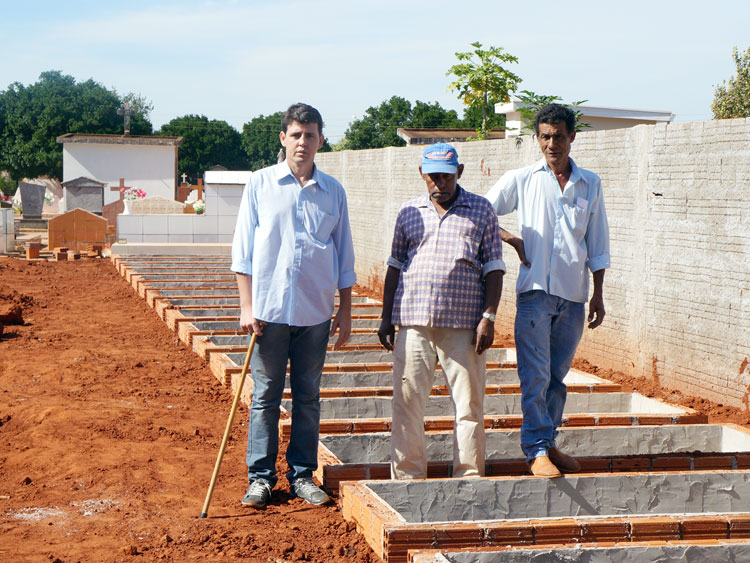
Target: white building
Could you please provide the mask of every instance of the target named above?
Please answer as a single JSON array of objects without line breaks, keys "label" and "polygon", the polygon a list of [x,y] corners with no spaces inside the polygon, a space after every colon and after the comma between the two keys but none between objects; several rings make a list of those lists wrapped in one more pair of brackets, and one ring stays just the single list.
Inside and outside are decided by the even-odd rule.
[{"label": "white building", "polygon": [[[590,131],[625,128],[641,124],[647,124],[651,125],[664,122],[669,123],[676,117],[672,112],[580,105],[574,108],[582,113],[582,121],[591,125],[582,131]],[[499,103],[495,105],[495,114],[506,114],[506,137],[520,135],[525,124],[522,120],[521,110],[524,106],[523,102],[513,97],[509,103]]]},{"label": "white building", "polygon": [[175,200],[178,181],[177,171],[178,149],[182,142],[182,137],[169,137],[91,134],[77,134],[69,133],[60,136],[55,140],[63,145],[63,183],[81,177],[91,178],[109,184],[104,193],[104,203],[108,204],[119,199],[119,194],[109,189],[119,185],[119,179],[123,178],[126,186],[138,187],[144,190],[148,196],[160,196]]}]

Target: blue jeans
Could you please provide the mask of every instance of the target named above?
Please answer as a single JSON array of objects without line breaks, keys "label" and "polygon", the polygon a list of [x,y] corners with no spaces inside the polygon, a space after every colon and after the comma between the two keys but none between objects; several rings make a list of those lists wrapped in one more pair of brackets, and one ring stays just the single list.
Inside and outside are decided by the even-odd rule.
[{"label": "blue jeans", "polygon": [[290,383],[292,395],[292,423],[291,436],[286,455],[290,470],[287,476],[290,483],[299,478],[310,478],[317,467],[317,455],[320,413],[319,392],[320,382],[329,336],[330,320],[314,326],[299,327],[267,322],[263,329],[263,335],[258,337],[251,359],[253,390],[250,414],[246,463],[250,480],[263,479],[275,486],[277,480],[275,467],[278,447],[280,405],[285,384],[287,361],[290,367]]},{"label": "blue jeans", "polygon": [[569,370],[582,334],[585,317],[585,305],[548,294],[540,289],[518,294],[514,334],[517,354],[518,372],[521,386],[523,422],[521,430],[521,445],[527,461],[546,454],[549,448],[554,447],[566,400],[567,390],[563,380]]}]

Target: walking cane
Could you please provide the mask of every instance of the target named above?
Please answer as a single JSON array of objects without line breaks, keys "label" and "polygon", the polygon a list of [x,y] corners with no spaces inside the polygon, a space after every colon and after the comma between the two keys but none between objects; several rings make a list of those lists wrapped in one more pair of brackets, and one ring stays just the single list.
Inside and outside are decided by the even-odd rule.
[{"label": "walking cane", "polygon": [[257,335],[253,333],[249,344],[241,374],[239,385],[235,394],[230,413],[218,455],[205,500],[202,511],[199,518],[206,518],[213,491],[218,475],[220,467],[229,437],[233,421],[239,402],[246,377],[251,356],[256,341]]}]

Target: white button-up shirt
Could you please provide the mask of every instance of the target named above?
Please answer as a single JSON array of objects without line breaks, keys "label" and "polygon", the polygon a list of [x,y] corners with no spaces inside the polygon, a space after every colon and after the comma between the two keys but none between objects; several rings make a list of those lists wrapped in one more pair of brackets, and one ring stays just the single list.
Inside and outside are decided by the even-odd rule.
[{"label": "white button-up shirt", "polygon": [[354,256],[345,190],[338,181],[315,168],[311,179],[302,187],[285,162],[254,172],[244,189],[232,245],[232,271],[252,276],[253,316],[260,320],[297,326],[312,326],[330,319],[333,313],[335,290],[353,286],[356,281],[354,269]]},{"label": "white button-up shirt", "polygon": [[609,231],[600,179],[596,174],[580,168],[570,159],[572,168],[569,180],[562,192],[554,174],[543,159],[531,166],[506,172],[486,195],[499,216],[517,210],[519,228],[530,267],[520,264],[516,293],[537,290],[575,302],[587,302],[589,288],[586,267],[592,272],[610,267]]}]

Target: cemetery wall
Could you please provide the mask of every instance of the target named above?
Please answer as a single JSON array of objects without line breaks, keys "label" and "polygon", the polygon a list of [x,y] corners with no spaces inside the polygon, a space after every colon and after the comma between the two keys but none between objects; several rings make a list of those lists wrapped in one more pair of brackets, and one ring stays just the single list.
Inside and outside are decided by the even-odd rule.
[{"label": "cemetery wall", "polygon": [[[610,225],[612,266],[605,275],[606,320],[598,330],[585,332],[578,356],[598,366],[656,380],[665,386],[725,404],[748,407],[750,375],[750,118],[677,124],[640,125],[633,128],[579,133],[570,154],[578,164],[601,175]],[[418,169],[422,147],[406,147],[319,154],[315,159],[321,169],[339,178],[347,189],[360,283],[378,288],[382,282],[397,210],[402,202],[425,191]],[[473,192],[485,194],[506,170],[530,164],[541,157],[537,144],[528,137],[457,144],[460,160],[466,165],[461,184]],[[519,260],[506,244],[504,254],[508,268],[497,330],[512,333],[514,290]],[[500,219],[502,227],[518,233],[515,214]]]}]

